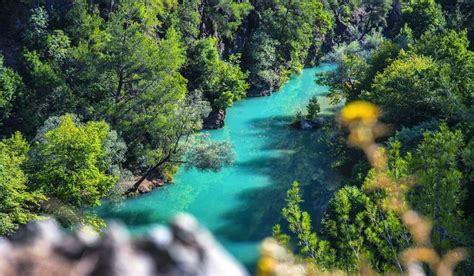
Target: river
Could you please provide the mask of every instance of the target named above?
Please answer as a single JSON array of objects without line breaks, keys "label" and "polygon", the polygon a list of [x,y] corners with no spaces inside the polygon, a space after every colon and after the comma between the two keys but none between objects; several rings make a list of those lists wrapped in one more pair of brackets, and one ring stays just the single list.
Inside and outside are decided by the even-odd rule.
[{"label": "river", "polygon": [[302,74],[293,77],[276,93],[269,97],[249,98],[236,103],[228,110],[224,129],[207,131],[213,140],[229,140],[235,148],[236,158],[234,165],[217,173],[181,169],[175,177],[174,183],[156,190],[150,194],[127,200],[118,206],[104,205],[98,213],[103,217],[109,219],[120,219],[135,233],[145,231],[157,223],[162,223],[177,212],[187,212],[193,214],[204,225],[211,230],[218,239],[232,254],[249,267],[253,266],[258,256],[258,245],[262,238],[271,235],[271,229],[274,224],[279,222],[281,209],[285,204],[286,191],[295,179],[300,182],[306,200],[305,204],[315,221],[319,221],[324,208],[333,191],[338,187],[339,178],[331,173],[330,160],[327,147],[319,140],[320,132],[295,130],[288,126],[298,111],[304,111],[306,102],[314,95],[318,95],[323,113],[333,112],[324,96],[327,92],[327,87],[317,86],[314,80],[317,72],[334,69],[334,65],[324,64],[317,67],[303,70]]}]

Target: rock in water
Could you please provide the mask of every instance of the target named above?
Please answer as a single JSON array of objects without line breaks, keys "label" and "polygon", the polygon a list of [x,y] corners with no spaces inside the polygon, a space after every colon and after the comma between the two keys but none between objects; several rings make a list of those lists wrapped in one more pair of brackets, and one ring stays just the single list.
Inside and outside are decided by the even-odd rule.
[{"label": "rock in water", "polygon": [[216,129],[221,128],[224,126],[225,120],[225,116],[226,114],[224,110],[213,110],[209,113],[208,117],[203,120],[203,127],[206,129]]},{"label": "rock in water", "polygon": [[304,119],[300,121],[300,129],[305,130],[311,130],[313,128],[311,124],[308,120],[304,120]]},{"label": "rock in water", "polygon": [[0,238],[0,275],[42,276],[47,275],[94,276],[175,275],[217,276],[224,275],[249,275],[242,266],[219,245],[210,232],[205,229],[191,216],[183,214],[176,217],[171,223],[170,227],[158,226],[146,236],[138,239],[132,239],[124,227],[115,223],[110,223],[102,236],[87,228],[81,229],[70,235],[64,234],[59,225],[52,219],[32,222],[21,229],[9,239]]}]

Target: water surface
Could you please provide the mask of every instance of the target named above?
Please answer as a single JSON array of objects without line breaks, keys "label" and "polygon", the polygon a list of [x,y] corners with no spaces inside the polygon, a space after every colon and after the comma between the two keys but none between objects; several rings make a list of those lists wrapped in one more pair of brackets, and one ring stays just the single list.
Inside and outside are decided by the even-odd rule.
[{"label": "water surface", "polygon": [[117,207],[104,206],[100,212],[103,217],[121,219],[133,231],[142,231],[157,223],[161,223],[177,212],[189,212],[198,218],[200,222],[210,229],[229,251],[241,261],[251,266],[256,260],[258,252],[257,247],[262,238],[271,235],[271,229],[274,224],[279,222],[280,210],[285,204],[284,198],[287,190],[295,179],[300,182],[306,199],[305,206],[310,210],[314,220],[318,221],[327,202],[339,181],[331,172],[328,150],[318,139],[321,133],[291,129],[289,125],[297,111],[304,111],[306,102],[314,95],[318,95],[323,113],[331,112],[326,99],[327,88],[315,84],[315,73],[335,68],[328,64],[304,70],[301,75],[292,78],[276,93],[269,97],[251,98],[236,103],[228,111],[224,129],[207,131],[213,140],[229,140],[235,148],[236,160],[234,165],[217,173],[207,173],[183,169],[176,175],[174,183],[154,191],[153,193],[128,200]]}]

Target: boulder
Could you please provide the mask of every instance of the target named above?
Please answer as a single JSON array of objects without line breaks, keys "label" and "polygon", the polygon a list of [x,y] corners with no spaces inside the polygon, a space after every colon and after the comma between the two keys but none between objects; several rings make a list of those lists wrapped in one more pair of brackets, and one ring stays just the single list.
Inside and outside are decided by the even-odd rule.
[{"label": "boulder", "polygon": [[300,121],[300,129],[305,130],[309,130],[313,129],[313,127],[310,121],[304,119]]},{"label": "boulder", "polygon": [[158,275],[194,275],[198,276],[227,275],[244,276],[248,275],[245,269],[229,254],[222,248],[209,231],[204,228],[192,217],[186,214],[180,214],[171,221],[170,226],[158,226],[147,235],[139,238],[132,238],[124,226],[111,222],[104,233],[100,235],[88,228],[83,228],[72,234],[65,234],[58,224],[51,219],[32,222],[24,227],[10,239],[0,238],[0,275],[17,276],[67,275],[74,276],[93,276],[97,275],[116,276],[141,275],[145,276]]},{"label": "boulder", "polygon": [[208,129],[216,129],[221,128],[224,126],[226,113],[225,114],[225,110],[214,110],[214,109],[209,113],[208,117],[203,120],[203,128]]}]

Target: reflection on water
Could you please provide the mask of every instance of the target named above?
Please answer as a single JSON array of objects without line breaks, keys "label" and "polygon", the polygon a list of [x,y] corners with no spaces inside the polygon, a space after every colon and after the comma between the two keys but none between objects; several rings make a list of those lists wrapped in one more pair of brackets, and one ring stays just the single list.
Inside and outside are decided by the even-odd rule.
[{"label": "reflection on water", "polygon": [[320,102],[323,111],[329,112],[327,100],[323,97],[327,91],[326,87],[317,86],[314,81],[316,72],[334,69],[332,65],[323,65],[318,67],[304,70],[301,75],[293,78],[277,93],[270,97],[252,98],[241,101],[229,109],[224,129],[208,131],[213,140],[229,140],[233,143],[236,153],[236,161],[234,165],[217,173],[204,173],[193,170],[182,170],[177,174],[174,184],[168,185],[148,195],[128,200],[119,206],[105,206],[99,211],[103,217],[120,219],[135,232],[145,231],[152,224],[164,222],[172,215],[178,212],[189,212],[195,216],[216,235],[219,240],[238,258],[246,264],[255,263],[258,242],[264,237],[270,235],[272,226],[278,222],[281,209],[284,205],[286,191],[294,180],[300,181],[305,197],[305,209],[313,211],[312,217],[318,222],[326,204],[339,181],[331,172],[328,148],[318,142],[319,133],[294,130],[288,126],[297,111],[304,110],[306,102],[314,95],[321,96]]}]

